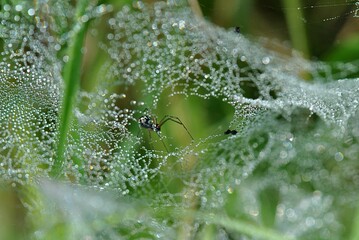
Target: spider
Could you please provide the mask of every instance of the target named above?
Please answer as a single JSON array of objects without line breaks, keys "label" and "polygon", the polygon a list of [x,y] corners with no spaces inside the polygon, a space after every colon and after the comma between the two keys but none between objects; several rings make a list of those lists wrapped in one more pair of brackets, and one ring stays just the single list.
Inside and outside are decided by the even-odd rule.
[{"label": "spider", "polygon": [[153,131],[158,135],[162,142],[167,152],[168,152],[168,150],[161,137],[161,128],[166,122],[171,121],[181,125],[186,131],[192,140],[193,141],[194,139],[186,127],[178,117],[173,116],[169,115],[165,115],[158,123],[157,120],[154,116],[150,117],[149,115],[142,115],[138,120],[139,123],[141,127],[142,127],[149,130],[150,131],[148,132]]},{"label": "spider", "polygon": [[223,133],[228,135],[229,134],[236,135],[238,132],[235,130],[231,130],[229,129],[225,132]]}]

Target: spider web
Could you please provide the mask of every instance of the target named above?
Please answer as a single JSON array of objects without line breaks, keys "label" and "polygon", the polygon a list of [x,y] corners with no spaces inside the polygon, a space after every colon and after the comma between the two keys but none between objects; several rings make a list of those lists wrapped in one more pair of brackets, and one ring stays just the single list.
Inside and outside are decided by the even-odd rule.
[{"label": "spider web", "polygon": [[[176,217],[143,211],[147,208],[203,211],[235,218],[244,218],[254,223],[265,224],[262,202],[258,196],[265,196],[268,191],[278,200],[267,201],[276,206],[274,227],[288,236],[323,239],[343,236],[343,230],[339,217],[341,207],[354,206],[358,199],[357,164],[359,129],[356,125],[358,119],[359,79],[345,79],[359,68],[354,63],[338,63],[335,72],[325,63],[308,61],[296,56],[283,56],[264,48],[261,44],[235,32],[217,27],[195,16],[185,3],[172,1],[161,2],[148,6],[139,1],[113,14],[107,21],[106,39],[99,44],[99,48],[106,51],[107,60],[101,70],[102,76],[95,89],[79,92],[66,150],[65,175],[68,181],[94,190],[111,191],[120,199],[118,205],[112,199],[99,193],[48,182],[41,182],[39,177],[47,178],[53,162],[58,134],[58,115],[62,93],[61,69],[66,56],[58,59],[68,36],[55,21],[49,28],[60,36],[56,39],[40,24],[33,26],[28,7],[23,11],[18,7],[4,6],[1,15],[2,25],[0,35],[4,42],[1,54],[0,73],[1,104],[0,123],[0,151],[1,177],[16,184],[26,185],[35,182],[47,199],[56,203],[58,210],[45,200],[43,204],[29,204],[30,209],[46,208],[42,215],[50,216],[60,209],[75,226],[81,226],[80,230],[72,229],[73,237],[94,236],[113,238],[145,235],[167,238],[183,232],[197,237],[206,221],[195,219],[176,221]],[[149,139],[139,133],[137,119],[144,114],[144,105],[154,110],[160,109],[162,101],[186,100],[195,98],[205,102],[215,99],[233,108],[234,114],[226,127],[238,131],[234,136],[224,135],[222,129],[207,133],[184,146],[171,146],[169,153],[160,148],[160,139]],[[69,19],[73,13],[69,5],[58,6],[58,10],[51,13],[54,18]],[[90,17],[101,15],[98,8],[89,12]],[[122,212],[131,217],[107,218]],[[228,236],[229,232],[218,229],[217,236]],[[137,91],[135,99],[129,100],[130,91]],[[173,137],[162,134],[161,139],[167,141]],[[59,187],[64,196],[52,191]],[[98,227],[90,227],[97,217]],[[82,208],[82,201],[89,203]],[[133,212],[124,210],[133,207]],[[76,208],[76,214],[70,214]]]}]

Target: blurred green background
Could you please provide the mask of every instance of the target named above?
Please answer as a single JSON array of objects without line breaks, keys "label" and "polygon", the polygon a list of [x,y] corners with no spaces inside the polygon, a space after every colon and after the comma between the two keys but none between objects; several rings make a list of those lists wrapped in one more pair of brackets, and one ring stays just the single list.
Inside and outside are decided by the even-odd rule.
[{"label": "blurred green background", "polygon": [[359,46],[358,42],[359,34],[359,18],[355,15],[358,8],[357,1],[331,0],[235,0],[219,1],[221,0],[200,0],[199,3],[206,18],[218,25],[227,28],[239,26],[243,34],[255,37],[266,37],[270,39],[275,39],[287,46],[298,50],[306,57],[312,59],[329,60],[350,61],[359,59]]}]

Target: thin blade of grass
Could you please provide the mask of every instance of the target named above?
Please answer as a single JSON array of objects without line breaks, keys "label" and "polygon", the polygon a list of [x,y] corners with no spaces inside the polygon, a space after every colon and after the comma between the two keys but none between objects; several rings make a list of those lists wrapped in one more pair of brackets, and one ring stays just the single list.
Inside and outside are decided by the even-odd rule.
[{"label": "thin blade of grass", "polygon": [[169,211],[173,215],[180,217],[184,216],[187,218],[192,217],[203,222],[207,224],[213,224],[219,226],[221,226],[226,229],[235,232],[249,236],[255,239],[278,240],[292,240],[297,239],[293,236],[289,236],[277,231],[263,226],[257,225],[244,221],[238,219],[234,219],[220,214],[211,213],[198,211],[191,211],[171,210],[167,209],[162,213],[168,214]]},{"label": "thin blade of grass", "polygon": [[304,57],[308,58],[310,55],[306,31],[304,23],[301,19],[304,19],[301,7],[301,4],[299,0],[293,0],[289,1],[285,0],[282,0],[283,5],[285,9],[285,15],[290,36],[293,47],[300,51],[303,55]]},{"label": "thin blade of grass", "polygon": [[290,237],[271,229],[257,225],[255,225],[242,221],[236,219],[232,219],[227,217],[219,216],[211,214],[204,214],[206,215],[201,215],[203,219],[204,220],[209,223],[220,225],[225,228],[227,229],[253,237],[257,239],[276,240],[289,240],[289,239],[293,240],[295,238],[291,237]]},{"label": "thin blade of grass", "polygon": [[[77,31],[73,34],[68,50],[68,61],[64,68],[63,75],[65,84],[63,97],[62,102],[61,110],[59,114],[60,123],[59,128],[59,135],[56,152],[56,157],[50,173],[51,177],[57,178],[60,176],[63,170],[65,159],[65,153],[67,142],[67,137],[73,113],[77,92],[80,84],[81,76],[82,56],[83,58],[82,50],[87,28],[88,23],[80,23]],[[81,17],[84,13],[88,3],[89,2],[85,0],[83,0],[78,2],[76,17],[79,22]]]},{"label": "thin blade of grass", "polygon": [[356,210],[355,213],[353,220],[352,227],[351,235],[349,239],[352,240],[358,240],[359,238],[359,205],[358,205]]}]

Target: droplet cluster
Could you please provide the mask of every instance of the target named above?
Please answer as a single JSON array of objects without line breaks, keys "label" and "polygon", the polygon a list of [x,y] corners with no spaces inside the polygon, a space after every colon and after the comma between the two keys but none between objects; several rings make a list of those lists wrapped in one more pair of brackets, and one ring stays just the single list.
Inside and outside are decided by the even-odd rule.
[{"label": "droplet cluster", "polygon": [[[357,107],[350,98],[344,96],[359,94],[356,87],[358,80],[333,82],[329,84],[323,84],[323,80],[343,78],[352,71],[357,71],[358,67],[353,64],[342,65],[338,64],[334,67],[342,70],[332,74],[332,68],[322,63],[309,63],[297,56],[290,57],[280,56],[266,49],[241,35],[215,27],[195,17],[189,9],[173,5],[169,7],[164,3],[155,4],[154,9],[149,9],[145,6],[137,7],[136,12],[130,14],[131,10],[128,6],[107,21],[111,30],[107,37],[107,42],[103,44],[103,48],[107,51],[112,61],[108,69],[109,74],[118,78],[118,84],[129,85],[134,85],[137,80],[146,83],[146,89],[142,93],[158,96],[165,90],[169,91],[171,96],[179,94],[187,96],[195,95],[205,99],[212,97],[220,98],[239,109],[245,104],[254,105],[289,115],[298,108],[305,108],[317,114],[326,121],[344,126]],[[306,76],[307,80],[300,76]]]},{"label": "droplet cluster", "polygon": [[0,15],[2,25],[0,36],[4,40],[2,50],[0,54],[1,59],[0,66],[0,85],[1,97],[0,128],[1,174],[2,178],[18,183],[24,183],[33,182],[35,176],[40,177],[46,176],[54,158],[54,148],[56,140],[58,124],[57,118],[58,116],[61,81],[60,71],[62,64],[56,57],[58,43],[40,25],[30,24],[35,10],[22,5],[4,5]]},{"label": "droplet cluster", "polygon": [[[358,79],[343,80],[359,68],[354,63],[336,64],[334,68],[323,63],[306,61],[295,53],[291,56],[281,56],[264,48],[258,43],[251,41],[239,34],[218,28],[194,16],[189,9],[180,5],[160,2],[152,7],[134,4],[134,8],[125,7],[113,17],[108,20],[108,25],[111,30],[101,47],[107,51],[111,60],[107,68],[109,76],[115,77],[120,86],[134,86],[138,81],[146,85],[141,94],[155,96],[156,100],[165,92],[172,96],[178,95],[195,96],[205,99],[215,98],[221,99],[234,107],[235,113],[230,126],[240,133],[226,140],[220,140],[211,146],[197,153],[189,149],[184,153],[186,157],[177,159],[175,163],[165,162],[171,168],[181,165],[182,172],[170,173],[169,179],[181,181],[185,187],[182,192],[170,194],[166,192],[157,196],[161,205],[170,205],[188,207],[198,206],[204,209],[222,209],[235,193],[243,194],[242,200],[249,208],[241,209],[256,221],[260,221],[261,211],[259,204],[251,198],[247,197],[273,187],[286,199],[279,203],[282,210],[277,213],[278,220],[289,223],[288,234],[294,236],[307,236],[314,232],[324,238],[338,234],[340,225],[334,215],[332,196],[324,193],[341,191],[342,197],[340,201],[349,202],[356,198],[352,191],[357,188],[356,175],[352,170],[344,177],[338,172],[345,171],[344,161],[357,170],[354,154],[352,159],[342,152],[353,151],[345,147],[331,146],[332,141],[357,138],[348,128],[357,117],[359,94],[358,89],[359,83]],[[311,185],[322,197],[313,197],[311,192],[306,192],[300,187]],[[335,178],[330,173],[334,164],[339,169]],[[352,183],[344,189],[338,185],[345,183],[348,177]],[[159,174],[159,178],[166,176],[169,172],[164,171]],[[181,196],[184,200],[179,204],[175,199]],[[210,136],[207,140],[214,139],[219,136]],[[193,165],[191,158],[197,159]],[[158,180],[157,185],[165,184]],[[152,107],[157,107],[155,101]],[[297,188],[291,186],[302,186]]]}]

